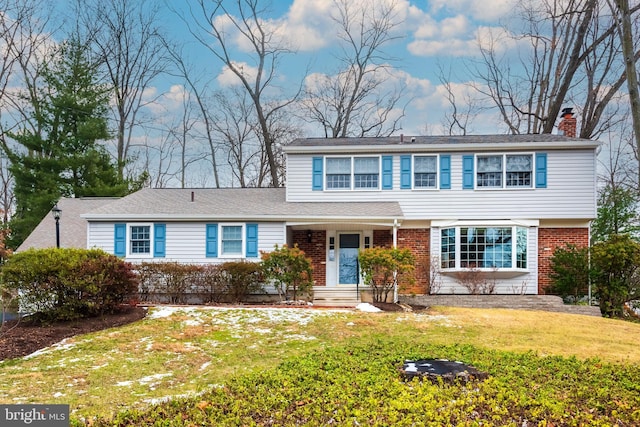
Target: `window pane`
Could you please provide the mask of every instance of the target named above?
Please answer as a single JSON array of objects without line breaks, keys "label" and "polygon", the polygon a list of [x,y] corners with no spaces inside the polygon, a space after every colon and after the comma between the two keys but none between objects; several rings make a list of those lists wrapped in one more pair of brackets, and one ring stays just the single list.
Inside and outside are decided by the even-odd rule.
[{"label": "window pane", "polygon": [[483,228],[469,227],[460,229],[460,244],[461,248],[460,253],[461,267],[466,268],[509,268],[513,265],[511,259],[512,253],[511,245],[512,235],[512,227],[499,227]]},{"label": "window pane", "polygon": [[242,226],[222,226],[222,237],[221,250],[222,254],[227,255],[242,255]]},{"label": "window pane", "polygon": [[326,162],[327,174],[351,174],[351,158],[328,158]]},{"label": "window pane", "polygon": [[377,174],[379,170],[379,161],[377,157],[368,157],[362,158],[358,157],[354,159],[354,172],[357,174],[365,174],[363,173],[372,174]]},{"label": "window pane", "polygon": [[479,187],[502,187],[502,156],[478,156],[478,162],[477,185]]},{"label": "window pane", "polygon": [[516,266],[518,268],[527,269],[527,229],[523,227],[517,227]]},{"label": "window pane", "polygon": [[151,245],[150,244],[150,226],[130,226],[130,254],[149,254]]},{"label": "window pane", "polygon": [[532,169],[532,155],[508,155],[506,158],[506,183],[507,187],[531,187]]},{"label": "window pane", "polygon": [[327,160],[326,185],[327,189],[347,189],[351,188],[351,158],[329,158]]},{"label": "window pane", "polygon": [[435,156],[416,156],[414,159],[414,188],[436,188],[437,170],[437,162]]},{"label": "window pane", "polygon": [[441,234],[441,268],[455,268],[455,251],[456,247],[455,236],[455,228],[448,228],[446,229],[442,229]]},{"label": "window pane", "polygon": [[378,188],[379,166],[379,159],[376,157],[358,157],[354,159],[354,188]]},{"label": "window pane", "polygon": [[478,172],[502,172],[502,156],[478,156]]}]

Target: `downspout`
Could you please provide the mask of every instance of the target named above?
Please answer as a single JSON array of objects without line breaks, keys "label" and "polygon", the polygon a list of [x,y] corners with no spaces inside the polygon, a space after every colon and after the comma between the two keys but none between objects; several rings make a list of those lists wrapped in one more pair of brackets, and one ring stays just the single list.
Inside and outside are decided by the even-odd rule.
[{"label": "downspout", "polygon": [[[398,294],[397,275],[397,271],[394,271],[393,275],[394,283],[394,287],[393,302],[397,304],[398,302]],[[393,229],[393,248],[396,249],[397,247],[397,238],[398,220],[394,218]]]}]

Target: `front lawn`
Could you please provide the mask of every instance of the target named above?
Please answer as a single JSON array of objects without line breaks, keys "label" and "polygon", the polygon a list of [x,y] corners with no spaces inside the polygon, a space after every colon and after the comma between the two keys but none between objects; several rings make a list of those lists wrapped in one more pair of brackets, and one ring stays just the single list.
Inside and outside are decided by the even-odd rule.
[{"label": "front lawn", "polygon": [[[495,426],[508,419],[494,406],[479,403],[501,398],[499,408],[518,402],[520,414],[528,410],[549,414],[587,410],[599,416],[618,414],[629,423],[640,404],[631,398],[639,392],[628,385],[640,383],[636,366],[640,361],[640,325],[593,317],[530,311],[439,308],[417,313],[374,313],[313,309],[274,309],[188,308],[155,308],[147,319],[134,324],[70,339],[33,356],[0,363],[0,402],[5,403],[70,403],[75,422],[102,417],[109,419],[116,412],[128,408],[137,422],[159,420],[160,413],[187,414],[185,426],[196,413],[213,423],[232,425],[240,416],[243,424],[269,425],[271,417],[245,418],[248,414],[281,413],[276,424],[297,422],[318,425],[332,420],[316,417],[325,410],[338,414],[335,422],[345,423],[374,416],[382,426],[394,417],[420,410],[454,411],[452,416],[466,412],[469,404],[485,408],[476,412],[496,418]],[[492,377],[466,398],[467,392],[424,384],[406,384],[397,377],[397,366],[404,358],[419,357],[457,358],[489,372]],[[445,397],[461,393],[454,404],[449,400],[427,407],[423,400],[432,393]],[[143,412],[164,400],[171,403]],[[598,390],[585,399],[587,388]],[[514,386],[514,392],[505,394],[510,384]],[[359,396],[353,402],[347,395]]]}]

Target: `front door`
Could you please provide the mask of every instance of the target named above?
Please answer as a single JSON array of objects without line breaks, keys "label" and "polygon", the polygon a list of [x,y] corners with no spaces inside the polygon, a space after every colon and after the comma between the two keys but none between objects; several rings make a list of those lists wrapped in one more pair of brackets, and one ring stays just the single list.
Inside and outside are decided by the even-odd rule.
[{"label": "front door", "polygon": [[339,234],[339,245],[338,250],[339,254],[338,275],[338,284],[359,284],[359,275],[358,252],[360,248],[360,234],[344,234]]}]

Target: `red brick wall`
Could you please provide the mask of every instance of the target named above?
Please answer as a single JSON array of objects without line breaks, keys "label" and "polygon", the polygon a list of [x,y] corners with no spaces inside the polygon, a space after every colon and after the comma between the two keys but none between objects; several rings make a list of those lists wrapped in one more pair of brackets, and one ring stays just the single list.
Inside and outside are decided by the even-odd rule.
[{"label": "red brick wall", "polygon": [[539,228],[538,233],[538,294],[545,294],[545,288],[552,283],[549,276],[551,272],[550,263],[554,250],[558,247],[563,247],[567,244],[572,244],[581,247],[585,247],[589,245],[589,228]]},{"label": "red brick wall", "polygon": [[313,279],[316,286],[326,286],[326,230],[311,230],[311,242],[309,242],[307,230],[293,230],[293,243],[298,245],[299,248],[305,252],[306,256],[312,260],[313,274]]},{"label": "red brick wall", "polygon": [[373,247],[392,247],[393,243],[393,236],[391,230],[373,230]]},{"label": "red brick wall", "polygon": [[398,229],[398,248],[407,248],[413,253],[416,263],[416,268],[414,272],[415,283],[411,286],[405,286],[401,289],[401,293],[406,294],[428,294],[430,255],[430,229]]}]

